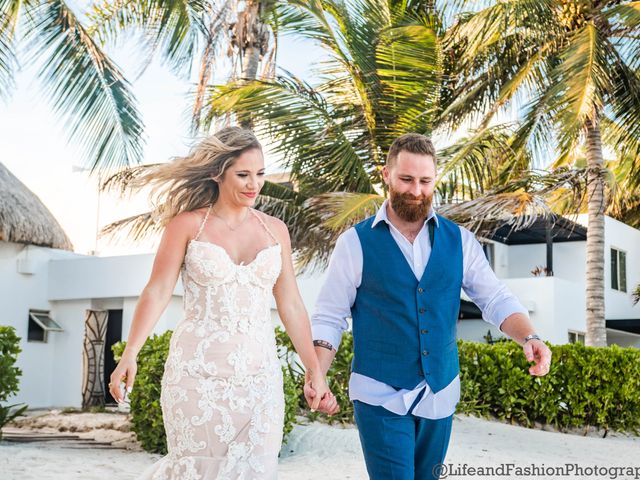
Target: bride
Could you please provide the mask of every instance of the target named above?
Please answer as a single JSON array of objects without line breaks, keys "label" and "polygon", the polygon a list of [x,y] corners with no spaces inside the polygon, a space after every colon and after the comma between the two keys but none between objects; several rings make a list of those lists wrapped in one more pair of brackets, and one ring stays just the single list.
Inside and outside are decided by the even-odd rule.
[{"label": "bride", "polygon": [[334,405],[336,401],[328,388],[313,347],[308,316],[297,287],[292,261],[289,233],[284,223],[252,208],[264,183],[264,161],[261,146],[252,132],[230,126],[203,140],[186,156],[160,166],[135,180],[133,187],[153,186],[152,195],[158,195],[165,230],[156,255],[150,278],[139,299],[122,359],[111,375],[110,392],[118,402],[124,401],[120,385],[125,380],[127,392],[132,390],[137,369],[136,356],[170,299],[180,273],[184,290],[184,315],[173,333],[162,382],[161,403],[169,453],[142,474],[144,479],[276,479],[284,417],[284,397],[281,371],[270,314],[271,293],[275,298],[278,312],[317,392],[314,410],[323,397]]}]

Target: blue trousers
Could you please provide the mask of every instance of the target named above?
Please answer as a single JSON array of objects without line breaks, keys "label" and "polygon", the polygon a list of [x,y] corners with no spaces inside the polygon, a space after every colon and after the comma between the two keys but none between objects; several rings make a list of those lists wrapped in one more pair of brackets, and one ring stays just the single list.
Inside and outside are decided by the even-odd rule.
[{"label": "blue trousers", "polygon": [[363,450],[368,473],[371,480],[427,480],[438,479],[433,474],[434,466],[444,461],[450,437],[453,415],[444,419],[432,420],[415,416],[410,413],[406,415],[398,415],[378,406],[374,406],[355,400],[354,405],[355,418]]}]

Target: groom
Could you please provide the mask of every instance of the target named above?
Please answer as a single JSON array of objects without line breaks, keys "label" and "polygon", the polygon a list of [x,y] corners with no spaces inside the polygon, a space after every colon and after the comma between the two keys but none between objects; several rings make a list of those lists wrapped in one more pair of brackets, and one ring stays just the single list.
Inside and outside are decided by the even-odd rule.
[{"label": "groom", "polygon": [[[436,155],[431,141],[422,134],[406,134],[395,140],[389,151],[382,174],[390,195],[376,214],[344,232],[337,241],[312,319],[314,342],[324,373],[329,369],[347,325],[347,316],[352,318],[354,353],[349,389],[369,476],[375,480],[405,480],[438,478],[433,472],[436,465],[444,461],[449,441],[454,411],[460,395],[459,367],[456,334],[461,287],[482,310],[483,318],[523,346],[525,357],[536,364],[528,369],[532,375],[542,376],[549,372],[551,352],[535,333],[526,310],[494,274],[480,245],[471,232],[434,213],[432,204],[436,175]],[[337,413],[336,397],[324,397],[319,409],[328,414]],[[305,386],[305,395],[309,403],[316,394],[308,382]]]}]

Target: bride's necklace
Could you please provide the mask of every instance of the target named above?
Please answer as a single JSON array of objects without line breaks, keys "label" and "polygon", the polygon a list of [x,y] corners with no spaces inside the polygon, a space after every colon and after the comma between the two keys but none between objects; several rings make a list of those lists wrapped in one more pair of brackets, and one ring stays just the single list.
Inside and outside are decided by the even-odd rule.
[{"label": "bride's necklace", "polygon": [[236,229],[240,227],[248,217],[249,209],[247,208],[244,218],[234,227],[233,227],[221,216],[214,210],[216,209],[212,209],[212,213],[218,218],[223,221],[224,224],[232,231],[236,231]]}]

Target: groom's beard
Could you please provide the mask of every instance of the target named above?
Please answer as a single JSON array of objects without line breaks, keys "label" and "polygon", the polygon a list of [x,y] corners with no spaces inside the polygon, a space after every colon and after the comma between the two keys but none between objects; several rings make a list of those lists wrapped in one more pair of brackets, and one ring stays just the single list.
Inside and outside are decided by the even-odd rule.
[{"label": "groom's beard", "polygon": [[[422,195],[417,197],[410,193],[401,193],[396,191],[390,185],[389,190],[390,204],[394,212],[403,220],[409,222],[415,222],[426,219],[431,209],[433,196],[428,196]],[[420,200],[420,202],[414,202],[415,200]]]}]

